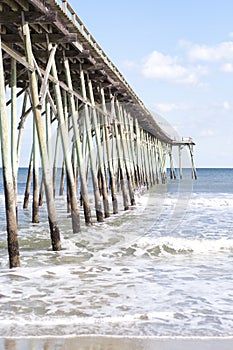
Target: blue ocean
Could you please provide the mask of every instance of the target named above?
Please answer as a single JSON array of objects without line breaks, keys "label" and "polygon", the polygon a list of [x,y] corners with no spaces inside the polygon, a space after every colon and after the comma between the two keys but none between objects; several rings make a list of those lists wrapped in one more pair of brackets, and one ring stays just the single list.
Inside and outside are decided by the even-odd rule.
[{"label": "blue ocean", "polygon": [[95,222],[91,228],[85,226],[81,207],[82,234],[72,234],[70,218],[66,206],[66,195],[56,195],[56,203],[59,225],[62,237],[62,251],[54,253],[51,249],[45,202],[40,210],[40,224],[31,224],[31,202],[27,210],[22,209],[27,171],[22,167],[19,171],[18,184],[19,237],[21,261],[21,268],[9,270],[7,249],[2,174],[0,176],[0,337],[62,336],[103,334],[108,335],[142,336],[183,336],[200,337],[227,336],[232,335],[233,323],[233,279],[232,275],[233,257],[233,169],[197,169],[198,180],[192,180],[190,169],[184,172],[182,180],[168,180],[166,185],[157,185],[150,189],[136,189],[135,193],[137,205],[125,213],[119,194],[119,214],[111,217],[101,224]]}]

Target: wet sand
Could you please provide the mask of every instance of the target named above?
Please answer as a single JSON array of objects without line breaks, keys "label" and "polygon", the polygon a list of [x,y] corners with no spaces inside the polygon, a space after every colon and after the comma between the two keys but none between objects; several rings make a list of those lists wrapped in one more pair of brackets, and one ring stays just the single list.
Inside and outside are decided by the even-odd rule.
[{"label": "wet sand", "polygon": [[185,338],[177,337],[173,338],[161,337],[150,337],[146,338],[138,337],[122,337],[100,336],[83,336],[78,337],[61,338],[52,338],[48,337],[40,338],[36,337],[32,338],[8,339],[0,338],[0,350],[179,350],[223,350],[233,350],[233,337],[219,338]]}]

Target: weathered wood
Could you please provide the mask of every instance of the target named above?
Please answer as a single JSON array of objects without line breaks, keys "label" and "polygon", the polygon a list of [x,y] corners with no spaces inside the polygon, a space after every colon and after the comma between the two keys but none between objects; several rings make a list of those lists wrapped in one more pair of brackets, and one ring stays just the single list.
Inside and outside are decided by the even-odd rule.
[{"label": "weathered wood", "polygon": [[102,107],[104,114],[104,124],[103,128],[104,132],[104,137],[106,149],[108,166],[110,181],[111,194],[112,200],[113,210],[113,214],[117,214],[118,212],[118,204],[116,192],[116,179],[115,174],[113,168],[111,152],[110,147],[109,125],[107,114],[106,104],[104,91],[103,86],[100,91],[101,95],[101,99]]},{"label": "weathered wood", "polygon": [[32,176],[33,160],[33,150],[31,153],[29,164],[27,176],[26,185],[24,194],[24,198],[23,209],[28,209],[29,199],[30,193],[30,189]]},{"label": "weathered wood", "polygon": [[19,6],[15,1],[11,0],[7,1],[9,0],[2,0],[2,3],[5,3],[12,8],[13,11],[15,11],[19,10]]},{"label": "weathered wood", "polygon": [[148,171],[148,163],[146,151],[146,145],[145,132],[142,128],[140,131],[141,135],[142,149],[141,148],[142,156],[142,163],[143,171],[144,185],[146,185],[148,190],[149,186]]},{"label": "weathered wood", "polygon": [[40,186],[39,197],[39,201],[38,203],[40,208],[43,204],[44,190],[44,184],[43,175],[42,177]]},{"label": "weathered wood", "polygon": [[[88,195],[87,185],[85,173],[84,161],[82,155],[81,143],[80,138],[80,134],[78,124],[78,110],[76,109],[74,96],[70,94],[68,95],[71,113],[71,117],[74,135],[74,143],[77,154],[77,160],[79,169],[81,186],[82,205],[83,203],[85,221],[86,225],[91,225],[92,223],[91,212],[89,200]],[[64,61],[65,70],[66,74],[67,84],[70,89],[73,89],[68,59],[66,58]]]},{"label": "weathered wood", "polygon": [[[103,202],[104,210],[105,218],[111,217],[110,216],[110,212],[108,199],[107,184],[106,178],[104,170],[104,166],[103,155],[101,151],[101,144],[100,131],[99,126],[97,120],[97,115],[96,110],[94,107],[92,110],[92,117],[93,127],[95,132],[96,150],[97,154],[97,158],[99,165],[100,177],[101,175],[102,189]],[[92,83],[88,76],[87,75],[87,80],[89,91],[90,100],[93,106],[95,106],[95,102],[94,97]]]},{"label": "weathered wood", "polygon": [[26,120],[26,118],[28,114],[26,113],[27,103],[28,94],[25,90],[25,92],[23,100],[22,111],[20,121],[17,129],[20,131],[18,131],[17,148],[17,160],[19,166],[20,155],[21,153],[22,140],[24,128],[24,124]]},{"label": "weathered wood", "polygon": [[57,128],[56,136],[55,149],[54,153],[53,168],[53,195],[55,199],[56,193],[56,184],[57,174],[58,158],[58,154],[60,139],[60,135],[59,128]]},{"label": "weathered wood", "polygon": [[152,167],[151,162],[151,147],[149,134],[146,132],[144,133],[145,145],[144,153],[146,165],[147,171],[148,187],[151,187],[153,183]]},{"label": "weathered wood", "polygon": [[170,178],[171,180],[175,180],[176,178],[176,173],[174,167],[173,157],[172,150],[172,146],[170,146],[169,149],[168,154],[169,152],[170,166]]},{"label": "weathered wood", "polygon": [[131,205],[135,205],[136,204],[134,195],[134,191],[132,183],[131,166],[131,158],[129,157],[127,139],[127,133],[125,129],[123,129],[123,125],[124,121],[123,120],[123,116],[122,107],[120,106],[118,100],[116,103],[118,113],[118,117],[120,121],[119,126],[119,132],[120,138],[123,154],[123,161],[125,166],[127,179],[128,181],[128,186],[130,198]]},{"label": "weathered wood", "polygon": [[17,145],[17,80],[16,73],[17,75],[16,69],[17,69],[16,65],[16,61],[15,59],[11,59],[11,162],[12,166],[13,180],[15,196],[16,208],[16,213],[17,211],[17,180],[18,166]]},{"label": "weathered wood", "polygon": [[124,161],[121,148],[119,131],[118,130],[118,125],[116,119],[113,122],[115,138],[116,146],[118,161],[118,167],[120,178],[120,182],[123,198],[124,210],[129,210],[129,203],[128,196],[126,188],[126,178],[125,174]]},{"label": "weathered wood", "polygon": [[162,178],[162,183],[165,184],[166,184],[167,180],[166,164],[166,144],[162,144],[161,142],[162,154],[162,162],[161,166]]},{"label": "weathered wood", "polygon": [[47,147],[48,151],[49,161],[52,162],[52,153],[51,136],[52,138],[51,131],[51,118],[52,108],[50,106],[49,99],[47,96],[46,101],[46,139]]},{"label": "weathered wood", "polygon": [[135,142],[136,144],[135,138],[136,136],[133,129],[133,120],[130,114],[131,113],[125,113],[124,121],[125,125],[126,130],[127,128],[128,136],[128,150],[129,156],[131,160],[131,173],[132,183],[134,184],[134,188],[135,187],[138,181],[137,176],[137,167],[135,149]]},{"label": "weathered wood", "polygon": [[10,155],[10,152],[8,136],[8,120],[6,106],[6,98],[4,76],[4,71],[2,54],[1,39],[0,35],[0,131],[1,151],[2,159],[3,177],[5,200],[7,231],[8,248],[9,258],[9,264],[10,268],[17,267],[21,266],[20,265],[18,234],[16,207],[14,184]]},{"label": "weathered wood", "polygon": [[[91,225],[92,221],[88,189],[88,181],[92,180],[97,221],[102,222],[103,216],[108,217],[110,213],[108,198],[108,184],[110,188],[114,215],[118,212],[117,185],[122,191],[124,208],[128,209],[130,204],[135,205],[134,191],[135,187],[145,186],[149,187],[160,181],[166,183],[166,156],[170,156],[170,177],[175,177],[172,155],[169,151],[168,145],[180,147],[180,158],[182,148],[188,147],[190,152],[193,179],[197,177],[193,156],[193,143],[192,139],[173,140],[163,131],[120,73],[85,27],[66,0],[62,1],[64,12],[54,0],[1,0],[0,5],[0,30],[1,34],[0,49],[1,53],[0,72],[0,139],[2,150],[4,186],[10,267],[19,266],[19,250],[17,236],[17,189],[17,176],[22,144],[24,124],[28,115],[34,124],[34,138],[33,147],[35,155],[31,155],[24,201],[24,208],[28,207],[32,173],[33,172],[32,220],[38,222],[38,201],[42,204],[43,186],[45,189],[48,217],[53,250],[61,250],[60,234],[57,222],[55,203],[57,169],[59,156],[64,163],[61,175],[61,192],[64,193],[65,177],[67,188],[67,206],[71,211],[73,231],[80,232],[80,224],[76,190],[80,188],[80,204],[83,204],[86,225]],[[41,189],[38,199],[39,183],[39,160],[37,156],[36,134],[38,134],[42,170]],[[17,116],[23,95],[22,111],[17,124]],[[55,131],[56,145],[51,142],[52,132]],[[11,93],[10,99],[6,101],[6,87]],[[8,118],[6,108],[10,104],[11,114]],[[8,136],[6,130],[10,120],[11,129]],[[180,159],[180,176],[182,177],[182,168]],[[14,203],[11,195],[14,191]],[[17,93],[18,88],[22,89]]]},{"label": "weathered wood", "polygon": [[51,48],[48,62],[46,68],[44,76],[42,82],[39,94],[40,101],[39,105],[42,107],[44,103],[47,91],[48,91],[48,80],[52,65],[52,64],[54,60],[55,55],[57,47],[57,44],[55,44],[54,47]]},{"label": "weathered wood", "polygon": [[151,151],[150,156],[152,172],[153,185],[157,184],[158,179],[157,166],[156,147],[156,139],[152,137],[151,138]]},{"label": "weathered wood", "polygon": [[[87,142],[89,150],[89,154],[91,167],[91,171],[92,177],[93,187],[95,202],[96,217],[98,222],[103,222],[104,218],[103,217],[100,194],[99,192],[97,174],[95,162],[94,151],[92,139],[92,130],[91,126],[89,109],[87,104],[84,104],[84,114],[85,122],[84,120],[85,133],[87,137]],[[87,98],[84,73],[81,64],[80,67],[80,75],[81,85],[82,95],[85,100],[87,99]]]},{"label": "weathered wood", "polygon": [[[42,15],[36,12],[24,12],[25,20],[26,22],[31,23],[52,23],[56,21],[57,19],[57,13],[50,12],[50,13]],[[22,11],[16,11],[12,12],[8,11],[10,12],[0,12],[0,23],[3,24],[16,23],[20,25],[22,21]]]},{"label": "weathered wood", "polygon": [[33,121],[33,191],[32,210],[32,222],[35,223],[39,223],[39,158],[39,151],[38,138],[35,121]]},{"label": "weathered wood", "polygon": [[63,161],[61,170],[60,185],[59,192],[59,196],[63,196],[64,192],[65,178],[65,162]]},{"label": "weathered wood", "polygon": [[179,171],[180,179],[184,178],[183,177],[182,168],[182,150],[183,146],[179,145],[178,147],[179,157]]},{"label": "weathered wood", "polygon": [[[33,72],[29,72],[29,77],[31,94],[33,106],[34,107],[33,112],[37,130],[39,140],[41,159],[44,178],[45,189],[49,223],[51,239],[52,243],[53,250],[57,251],[61,249],[60,233],[57,222],[57,218],[55,204],[53,197],[52,183],[52,179],[49,159],[48,155],[45,135],[41,112],[37,107],[39,103],[39,95],[38,90],[37,79],[35,71]],[[29,27],[27,23],[24,23],[23,28],[24,37],[25,43],[25,47],[27,60],[30,65],[34,64],[30,35]]]},{"label": "weathered wood", "polygon": [[[67,182],[69,185],[69,189],[71,209],[72,227],[74,233],[79,233],[81,230],[80,221],[80,217],[78,208],[78,204],[75,187],[75,181],[72,166],[71,160],[69,156],[69,151],[68,134],[67,127],[65,121],[63,106],[60,88],[58,84],[53,85],[57,109],[57,118],[58,118],[62,144],[64,159],[66,167],[67,177]],[[51,67],[52,69],[52,74],[57,81],[58,78],[56,64],[54,60]],[[49,48],[51,49],[51,43]]]},{"label": "weathered wood", "polygon": [[189,144],[188,146],[190,153],[191,160],[192,172],[192,179],[195,179],[196,181],[197,177],[197,173],[196,168],[194,162],[193,149],[193,145]]},{"label": "weathered wood", "polygon": [[[65,35],[63,34],[46,34],[42,33],[40,34],[31,34],[31,42],[34,44],[38,43],[42,44],[46,44],[49,40],[50,43],[71,43],[77,41],[77,34],[75,33],[70,33]],[[3,34],[2,39],[4,42],[9,44],[22,43],[22,39],[20,35],[16,34]]]},{"label": "weathered wood", "polygon": [[134,121],[134,125],[136,137],[135,151],[136,155],[136,159],[137,169],[136,168],[137,173],[138,185],[139,187],[142,186],[142,166],[141,151],[141,147],[140,132],[138,122],[136,118]]}]

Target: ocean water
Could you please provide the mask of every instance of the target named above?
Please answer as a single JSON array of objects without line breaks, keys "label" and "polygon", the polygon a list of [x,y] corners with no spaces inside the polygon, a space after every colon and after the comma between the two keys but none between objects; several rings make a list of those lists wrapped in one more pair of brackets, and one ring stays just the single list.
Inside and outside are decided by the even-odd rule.
[{"label": "ocean water", "polygon": [[120,213],[105,220],[102,224],[94,222],[92,228],[86,228],[82,220],[82,234],[72,234],[70,218],[67,213],[65,196],[56,196],[56,203],[62,238],[62,252],[53,252],[51,248],[45,204],[40,210],[40,224],[31,224],[31,207],[27,210],[22,209],[24,188],[26,175],[25,169],[20,169],[18,183],[19,233],[21,268],[9,270],[8,265],[2,175],[0,180],[0,337],[63,336],[99,334],[106,335],[143,336],[215,336],[233,336],[233,279],[232,275],[233,255],[233,169],[198,169],[198,179],[192,182],[190,172],[184,174],[184,180],[169,181],[166,185],[158,185],[147,191],[141,189],[136,191],[137,205],[125,213],[119,203]]}]

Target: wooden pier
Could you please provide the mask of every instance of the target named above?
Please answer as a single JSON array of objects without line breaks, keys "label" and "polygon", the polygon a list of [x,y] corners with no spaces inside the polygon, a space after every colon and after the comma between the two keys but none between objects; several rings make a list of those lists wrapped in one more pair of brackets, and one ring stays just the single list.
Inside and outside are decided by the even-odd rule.
[{"label": "wooden pier", "polygon": [[[24,209],[28,209],[29,190],[32,183],[32,222],[39,223],[39,208],[45,195],[52,246],[53,250],[57,251],[61,249],[60,231],[58,225],[55,202],[57,177],[58,157],[62,157],[62,169],[60,183],[60,194],[63,194],[65,177],[67,185],[67,207],[70,212],[73,232],[80,233],[81,229],[79,206],[83,205],[85,225],[92,225],[93,221],[102,222],[111,215],[118,213],[118,197],[122,195],[124,211],[135,205],[134,190],[143,185],[150,187],[159,183],[165,183],[167,174],[167,155],[170,159],[170,179],[176,179],[172,153],[173,147],[178,147],[180,152],[180,177],[182,177],[181,151],[183,147],[189,147],[193,179],[197,177],[193,159],[193,143],[192,139],[175,141],[160,127],[119,71],[104,52],[66,0],[59,1],[51,0],[0,0],[0,137],[5,199],[6,219],[10,268],[20,266],[17,214],[22,208],[17,208],[17,177],[24,135],[24,125],[29,122],[33,131],[33,141],[28,153],[28,178],[25,189]],[[89,201],[88,179],[92,181],[95,217]],[[56,142],[52,142],[51,133],[56,130]],[[40,182],[39,171],[42,167],[42,181]],[[60,144],[62,148],[62,155],[58,153]]]}]

